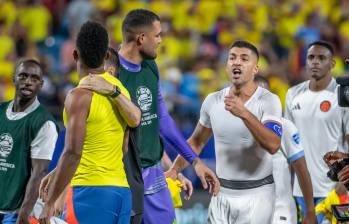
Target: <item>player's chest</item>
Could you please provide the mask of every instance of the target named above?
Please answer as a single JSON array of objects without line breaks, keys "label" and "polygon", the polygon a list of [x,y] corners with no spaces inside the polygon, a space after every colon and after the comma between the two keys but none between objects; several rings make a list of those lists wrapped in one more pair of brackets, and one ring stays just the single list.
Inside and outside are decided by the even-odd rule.
[{"label": "player's chest", "polygon": [[291,103],[291,112],[295,120],[306,122],[315,122],[318,120],[330,122],[338,120],[340,117],[340,109],[338,105],[336,94],[328,92],[324,92],[316,93],[308,91],[295,97]]},{"label": "player's chest", "polygon": [[[225,106],[223,102],[220,102],[213,106],[210,112],[210,119],[212,128],[214,133],[215,133],[215,137],[220,137],[231,136],[245,138],[249,138],[252,136],[250,132],[244,123],[242,119],[236,116],[230,112],[226,110],[224,106]],[[248,110],[257,117],[258,120],[260,120],[261,116],[260,108],[257,106],[253,107],[247,107]]]}]

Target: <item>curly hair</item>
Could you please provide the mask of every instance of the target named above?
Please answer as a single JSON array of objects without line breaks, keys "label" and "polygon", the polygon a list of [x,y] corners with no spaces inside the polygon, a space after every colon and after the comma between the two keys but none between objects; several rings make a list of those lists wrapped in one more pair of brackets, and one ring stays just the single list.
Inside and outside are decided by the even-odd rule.
[{"label": "curly hair", "polygon": [[105,28],[100,24],[96,22],[88,21],[82,25],[76,39],[76,46],[78,50],[80,58],[84,64],[90,68],[96,68],[102,65],[108,49],[108,45],[109,41],[108,34]]}]

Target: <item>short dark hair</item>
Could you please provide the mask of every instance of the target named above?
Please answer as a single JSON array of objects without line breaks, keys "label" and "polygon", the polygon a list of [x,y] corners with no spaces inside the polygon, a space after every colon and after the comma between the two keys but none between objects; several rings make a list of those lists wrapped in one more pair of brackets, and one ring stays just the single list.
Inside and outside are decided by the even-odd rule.
[{"label": "short dark hair", "polygon": [[318,41],[313,42],[308,46],[307,50],[309,50],[311,47],[317,45],[315,46],[320,46],[324,47],[328,49],[333,56],[334,52],[334,49],[331,43],[330,43],[326,41],[320,40]]},{"label": "short dark hair", "polygon": [[76,46],[79,52],[79,56],[83,63],[90,68],[96,68],[102,65],[104,61],[108,48],[109,39],[108,34],[105,28],[100,24],[96,22],[88,21],[82,25],[76,39]]},{"label": "short dark hair", "polygon": [[153,12],[149,10],[143,9],[134,9],[129,12],[125,17],[122,23],[122,31],[125,41],[128,42],[134,41],[135,35],[138,31],[139,30],[152,25],[154,21],[160,21],[160,19],[158,15],[157,15]]},{"label": "short dark hair", "polygon": [[257,57],[258,60],[259,58],[259,53],[256,47],[252,44],[246,41],[242,40],[237,40],[239,41],[235,41],[231,46],[230,49],[234,48],[232,47],[245,48],[250,49]]},{"label": "short dark hair", "polygon": [[118,53],[114,48],[110,47],[108,49],[109,55],[109,59],[107,60],[111,62],[109,63],[112,63],[117,69],[119,66],[119,57]]},{"label": "short dark hair", "polygon": [[39,67],[40,71],[41,71],[41,75],[43,75],[43,70],[42,66],[39,61],[36,60],[31,58],[23,58],[19,59],[16,63],[15,67],[15,71],[17,71],[18,67],[25,64],[31,64]]}]

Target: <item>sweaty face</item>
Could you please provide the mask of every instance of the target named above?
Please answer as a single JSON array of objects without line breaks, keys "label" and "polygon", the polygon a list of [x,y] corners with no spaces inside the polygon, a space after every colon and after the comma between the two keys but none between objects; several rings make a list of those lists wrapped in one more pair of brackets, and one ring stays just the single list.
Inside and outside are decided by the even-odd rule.
[{"label": "sweaty face", "polygon": [[154,21],[152,25],[148,28],[146,30],[142,35],[142,39],[140,52],[142,55],[144,59],[155,59],[157,56],[157,52],[156,52],[158,47],[161,42],[161,26],[160,21]]},{"label": "sweaty face", "polygon": [[241,86],[247,83],[252,81],[253,83],[254,75],[258,72],[257,57],[253,51],[247,48],[244,48],[234,47],[230,49],[228,58],[226,66],[226,70],[230,80],[233,85],[237,86]]},{"label": "sweaty face", "polygon": [[325,77],[330,74],[331,69],[334,67],[334,60],[333,60],[331,52],[325,47],[317,45],[315,45],[310,48],[309,48],[307,52],[306,67],[307,74],[309,74],[313,79],[318,80],[319,80]]},{"label": "sweaty face", "polygon": [[16,89],[16,92],[17,96],[24,98],[30,99],[36,97],[43,84],[42,73],[40,67],[34,64],[30,63],[23,63],[19,65],[19,66],[16,70],[14,81]]}]

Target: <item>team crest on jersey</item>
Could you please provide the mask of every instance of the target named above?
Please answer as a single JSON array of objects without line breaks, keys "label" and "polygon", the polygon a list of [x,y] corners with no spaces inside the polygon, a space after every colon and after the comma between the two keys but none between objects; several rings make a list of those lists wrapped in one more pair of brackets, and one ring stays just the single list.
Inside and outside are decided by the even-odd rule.
[{"label": "team crest on jersey", "polygon": [[147,112],[151,108],[152,102],[152,95],[150,89],[144,86],[140,86],[137,90],[136,92],[137,102],[140,107],[140,108],[142,111],[143,112]]},{"label": "team crest on jersey", "polygon": [[13,141],[12,137],[9,133],[5,133],[0,135],[0,156],[5,158],[11,153],[13,146]]},{"label": "team crest on jersey", "polygon": [[300,144],[300,137],[299,133],[297,133],[292,136],[292,137],[295,144],[298,145]]},{"label": "team crest on jersey", "polygon": [[323,112],[328,112],[329,111],[331,107],[331,103],[329,101],[325,100],[326,101],[321,102],[320,106],[320,110]]}]

